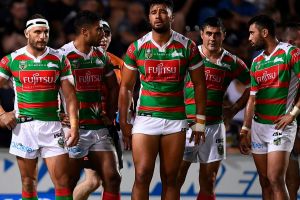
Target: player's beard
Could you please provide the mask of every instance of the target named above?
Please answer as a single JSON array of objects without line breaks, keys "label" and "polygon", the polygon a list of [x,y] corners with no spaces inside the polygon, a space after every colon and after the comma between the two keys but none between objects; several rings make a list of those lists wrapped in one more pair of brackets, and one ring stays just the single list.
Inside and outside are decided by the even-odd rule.
[{"label": "player's beard", "polygon": [[264,41],[262,40],[264,39],[261,39],[257,40],[257,41],[253,46],[254,49],[258,51],[263,50],[261,49],[265,49],[266,46]]},{"label": "player's beard", "polygon": [[170,29],[170,25],[167,23],[162,26],[157,28],[153,25],[150,26],[152,26],[152,30],[154,30],[156,32],[161,34],[164,33],[168,32]]},{"label": "player's beard", "polygon": [[28,41],[31,48],[38,51],[44,51],[46,47],[47,43],[47,41],[41,42],[39,42],[29,39],[29,41]]}]

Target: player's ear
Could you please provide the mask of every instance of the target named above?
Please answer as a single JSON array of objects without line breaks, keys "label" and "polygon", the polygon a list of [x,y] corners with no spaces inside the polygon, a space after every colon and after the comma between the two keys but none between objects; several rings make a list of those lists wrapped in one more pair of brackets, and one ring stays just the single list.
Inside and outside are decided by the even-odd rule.
[{"label": "player's ear", "polygon": [[29,36],[29,30],[28,32],[26,28],[24,31],[25,38],[26,37],[28,40]]}]

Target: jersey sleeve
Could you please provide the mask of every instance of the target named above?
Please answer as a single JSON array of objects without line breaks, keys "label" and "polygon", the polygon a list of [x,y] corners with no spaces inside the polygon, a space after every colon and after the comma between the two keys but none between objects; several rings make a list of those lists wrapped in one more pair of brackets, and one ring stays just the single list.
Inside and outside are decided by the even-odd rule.
[{"label": "jersey sleeve", "polygon": [[202,66],[203,66],[202,58],[201,56],[198,48],[194,42],[191,42],[189,46],[188,45],[189,51],[189,58],[188,56],[189,64],[189,68],[187,69],[191,70],[189,71],[194,70]]},{"label": "jersey sleeve", "polygon": [[291,66],[297,77],[300,79],[300,50],[299,48],[295,48],[291,50],[290,53],[291,58],[290,63]]},{"label": "jersey sleeve", "polygon": [[239,58],[238,57],[236,61],[237,67],[236,71],[237,71],[236,75],[236,79],[238,80],[245,85],[249,86],[250,82],[250,74],[249,70],[244,62]]},{"label": "jersey sleeve", "polygon": [[255,69],[253,65],[252,64],[250,74],[251,84],[250,91],[250,95],[255,95],[257,93],[258,89],[258,84],[255,78]]},{"label": "jersey sleeve", "polygon": [[9,66],[11,61],[10,56],[6,56],[2,58],[0,62],[0,76],[6,79],[9,79],[12,75],[12,74],[11,70]]},{"label": "jersey sleeve", "polygon": [[138,69],[136,59],[137,61],[137,52],[138,50],[136,46],[136,43],[137,42],[133,43],[128,47],[124,60],[124,66],[129,69],[132,70],[136,70]]},{"label": "jersey sleeve", "polygon": [[71,70],[71,66],[70,61],[65,57],[67,56],[62,56],[61,66],[61,70],[60,79],[62,80],[69,79],[73,79],[73,76]]}]

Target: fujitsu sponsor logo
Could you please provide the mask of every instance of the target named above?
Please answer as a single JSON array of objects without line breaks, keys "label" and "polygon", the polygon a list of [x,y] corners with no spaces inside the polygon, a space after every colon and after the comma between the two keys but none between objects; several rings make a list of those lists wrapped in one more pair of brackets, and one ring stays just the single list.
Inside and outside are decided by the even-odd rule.
[{"label": "fujitsu sponsor logo", "polygon": [[270,80],[272,80],[276,78],[276,74],[275,72],[271,72],[269,73],[266,71],[265,70],[261,76],[257,76],[257,81],[258,83],[262,83],[266,82]]},{"label": "fujitsu sponsor logo", "polygon": [[54,89],[56,84],[56,82],[59,76],[59,72],[54,70],[37,70],[33,71],[29,70],[21,70],[23,71],[19,71],[19,77],[21,84],[22,82],[22,87],[24,91],[34,91]]},{"label": "fujitsu sponsor logo", "polygon": [[33,75],[29,77],[23,77],[23,83],[26,84],[32,84],[34,85],[42,83],[43,84],[50,84],[55,83],[55,77],[51,76],[44,76],[39,73],[33,73],[35,74],[31,74]]},{"label": "fujitsu sponsor logo", "polygon": [[221,83],[222,81],[222,77],[218,76],[218,74],[212,74],[211,70],[207,69],[206,71],[205,69],[205,73],[206,81],[209,81],[217,83]]},{"label": "fujitsu sponsor logo", "polygon": [[218,69],[214,68],[205,67],[205,73],[207,88],[212,89],[221,90],[223,88],[223,84],[225,77],[225,71],[223,70]]},{"label": "fujitsu sponsor logo", "polygon": [[87,84],[91,83],[100,82],[101,80],[101,79],[100,75],[96,74],[92,74],[92,72],[91,71],[87,71],[84,75],[81,75],[78,77],[79,83],[83,83]]},{"label": "fujitsu sponsor logo", "polygon": [[87,68],[83,69],[75,69],[74,72],[75,77],[76,81],[76,90],[78,91],[95,90],[99,90],[101,86],[102,82],[103,73],[103,69],[101,68]]},{"label": "fujitsu sponsor logo", "polygon": [[178,81],[179,79],[179,61],[177,60],[167,60],[163,61],[157,60],[146,60],[145,63],[145,67],[146,75],[145,79],[149,81],[155,81],[159,82],[164,81]]},{"label": "fujitsu sponsor logo", "polygon": [[271,67],[256,71],[255,74],[255,79],[258,84],[260,88],[263,88],[271,86],[279,86],[279,81],[278,77],[279,73],[279,66],[277,65],[272,67]]},{"label": "fujitsu sponsor logo", "polygon": [[147,72],[151,74],[163,75],[164,74],[176,74],[177,72],[176,68],[175,68],[171,66],[164,66],[164,64],[163,63],[159,63],[157,66],[149,67]]},{"label": "fujitsu sponsor logo", "polygon": [[275,66],[273,67],[272,67],[261,70],[256,71],[255,75],[257,83],[261,86],[259,87],[265,87],[269,85],[277,85],[279,84],[278,79],[279,70],[279,66]]}]

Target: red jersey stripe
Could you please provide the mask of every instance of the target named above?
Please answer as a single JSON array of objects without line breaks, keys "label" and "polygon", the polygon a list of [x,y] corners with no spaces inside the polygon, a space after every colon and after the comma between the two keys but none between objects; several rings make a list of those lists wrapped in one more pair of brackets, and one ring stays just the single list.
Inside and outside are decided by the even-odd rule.
[{"label": "red jersey stripe", "polygon": [[58,105],[58,101],[56,100],[57,101],[48,102],[32,103],[19,102],[18,105],[18,106],[20,109],[31,108],[42,108],[53,107],[57,107]]},{"label": "red jersey stripe", "polygon": [[275,98],[271,99],[258,99],[256,100],[256,104],[285,104],[287,103],[287,99],[284,99]]},{"label": "red jersey stripe", "polygon": [[140,93],[144,96],[151,96],[166,97],[181,97],[183,95],[183,91],[173,92],[157,92],[146,90],[142,90],[142,93]]},{"label": "red jersey stripe", "polygon": [[185,106],[173,107],[155,107],[143,106],[139,106],[139,110],[143,111],[147,111],[162,112],[185,112]]}]

